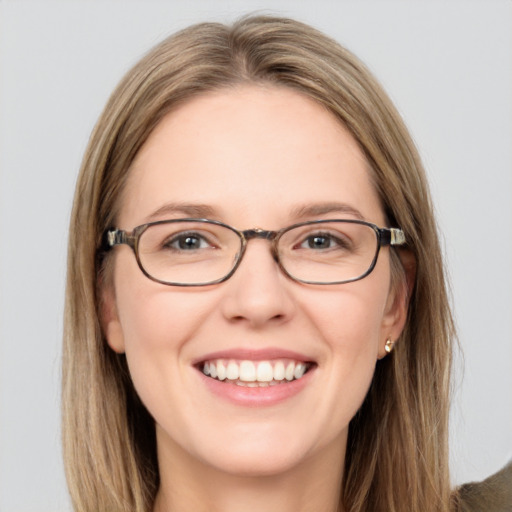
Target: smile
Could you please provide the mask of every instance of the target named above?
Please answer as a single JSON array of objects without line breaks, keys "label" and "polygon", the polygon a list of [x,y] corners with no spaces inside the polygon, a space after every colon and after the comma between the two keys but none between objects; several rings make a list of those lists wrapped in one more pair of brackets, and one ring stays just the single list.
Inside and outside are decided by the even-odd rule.
[{"label": "smile", "polygon": [[212,359],[201,364],[201,369],[204,375],[216,380],[234,384],[244,387],[264,387],[273,386],[301,379],[311,367],[311,363],[287,359],[253,361],[249,360],[240,360]]}]

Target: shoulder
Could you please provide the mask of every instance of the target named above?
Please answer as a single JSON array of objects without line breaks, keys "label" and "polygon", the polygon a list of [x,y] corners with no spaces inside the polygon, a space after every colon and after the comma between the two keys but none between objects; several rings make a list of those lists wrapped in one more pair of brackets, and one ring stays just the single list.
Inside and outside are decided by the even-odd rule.
[{"label": "shoulder", "polygon": [[473,482],[462,485],[458,490],[459,504],[459,512],[512,512],[512,460],[504,468],[481,482]]}]

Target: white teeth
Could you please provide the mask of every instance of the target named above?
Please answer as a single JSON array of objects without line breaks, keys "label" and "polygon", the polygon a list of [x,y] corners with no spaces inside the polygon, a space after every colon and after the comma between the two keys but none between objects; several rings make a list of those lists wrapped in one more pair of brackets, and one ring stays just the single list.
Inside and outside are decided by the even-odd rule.
[{"label": "white teeth", "polygon": [[292,362],[290,362],[287,366],[285,372],[285,376],[286,380],[290,381],[293,380],[294,376],[295,364]]},{"label": "white teeth", "polygon": [[249,360],[240,361],[239,363],[234,360],[220,360],[205,362],[202,369],[204,374],[218,380],[222,381],[227,380],[239,385],[251,387],[264,387],[279,384],[283,381],[289,381],[300,379],[305,374],[308,367],[307,363],[287,360],[267,361],[254,362]]},{"label": "white teeth", "polygon": [[295,379],[299,379],[300,378],[304,375],[306,368],[304,364],[303,363],[299,363],[295,366],[294,375]]},{"label": "white teeth", "polygon": [[256,380],[256,367],[252,361],[241,361],[239,369],[239,379],[244,382],[252,382]]},{"label": "white teeth", "polygon": [[285,376],[285,369],[284,364],[280,361],[279,361],[275,364],[273,372],[273,379],[277,381],[281,381],[284,380]]},{"label": "white teeth", "polygon": [[257,369],[257,380],[260,382],[268,382],[272,381],[274,377],[274,373],[271,365],[269,361],[259,362]]},{"label": "white teeth", "polygon": [[217,370],[217,378],[222,381],[223,380],[225,380],[227,375],[226,368],[223,363],[222,361],[218,361],[216,366]]},{"label": "white teeth", "polygon": [[230,380],[237,380],[239,377],[239,368],[237,364],[233,361],[229,361],[226,372],[226,378]]}]

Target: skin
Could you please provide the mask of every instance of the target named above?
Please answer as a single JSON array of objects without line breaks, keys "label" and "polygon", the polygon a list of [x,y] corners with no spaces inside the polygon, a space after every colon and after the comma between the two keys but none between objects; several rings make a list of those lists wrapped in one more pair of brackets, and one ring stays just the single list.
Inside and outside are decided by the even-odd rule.
[{"label": "skin", "polygon": [[[170,287],[153,282],[142,274],[128,245],[115,248],[113,286],[105,290],[103,323],[110,347],[117,352],[125,352],[136,389],[156,422],[161,484],[154,511],[186,510],[235,512],[268,511],[337,511],[349,422],[365,398],[378,359],[385,356],[385,340],[398,338],[405,320],[405,304],[401,292],[391,292],[389,248],[382,248],[375,270],[365,279],[344,285],[314,286],[297,283],[284,276],[271,256],[267,240],[251,240],[239,269],[228,281],[213,286],[194,288]],[[209,205],[209,216],[242,230],[257,227],[276,230],[302,220],[321,218],[358,218],[354,213],[334,212],[297,218],[297,208],[337,203],[351,206],[363,219],[385,227],[384,214],[370,178],[366,162],[354,139],[329,112],[295,91],[277,87],[246,86],[201,96],[179,107],[158,125],[134,161],[121,204],[118,228],[129,230],[147,221],[188,216],[183,213],[160,210],[169,203]],[[306,385],[298,394],[271,406],[244,407],[211,393],[193,362],[214,351],[232,349],[264,349],[268,348],[292,350],[305,355],[317,364]]]}]

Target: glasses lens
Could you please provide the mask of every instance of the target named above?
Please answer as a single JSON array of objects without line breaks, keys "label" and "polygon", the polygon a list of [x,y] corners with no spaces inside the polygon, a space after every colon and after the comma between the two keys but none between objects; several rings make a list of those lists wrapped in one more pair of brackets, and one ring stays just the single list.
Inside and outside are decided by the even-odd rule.
[{"label": "glasses lens", "polygon": [[281,264],[288,274],[295,279],[306,282],[323,284],[332,283],[338,283],[355,280],[365,275],[373,265],[378,251],[378,240],[376,231],[370,226],[354,222],[334,221],[301,225],[288,230],[280,238],[278,248]]},{"label": "glasses lens", "polygon": [[236,233],[227,227],[213,223],[201,221],[173,221],[150,225],[142,234],[139,240],[138,251],[139,261],[146,273],[155,279],[166,283],[188,285],[206,284],[220,280],[224,277],[233,269],[241,249],[241,240]]}]

